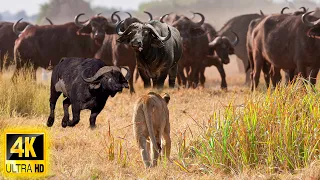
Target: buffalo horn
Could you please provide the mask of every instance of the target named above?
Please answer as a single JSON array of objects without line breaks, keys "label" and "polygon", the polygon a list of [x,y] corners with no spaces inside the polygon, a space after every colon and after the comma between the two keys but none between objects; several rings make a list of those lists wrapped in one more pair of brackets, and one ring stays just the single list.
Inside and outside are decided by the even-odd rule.
[{"label": "buffalo horn", "polygon": [[78,20],[80,16],[84,15],[84,13],[81,13],[79,14],[75,17],[74,22],[78,27],[84,27],[88,25],[89,23],[90,25],[91,20],[86,21],[88,22],[83,23],[83,24],[78,21],[80,20]]},{"label": "buffalo horn", "polygon": [[283,9],[282,7],[281,14],[284,14],[284,10],[289,9],[288,7],[284,7]]},{"label": "buffalo horn", "polygon": [[121,66],[123,67],[119,67],[125,69],[127,72],[125,76],[124,76],[127,81],[131,78],[131,73],[128,67],[127,67]]},{"label": "buffalo horn", "polygon": [[85,82],[92,83],[96,80],[101,76],[106,73],[110,71],[114,70],[116,69],[112,66],[105,66],[101,68],[94,74],[94,76],[87,78],[84,77],[84,72],[86,71],[83,71],[82,76],[82,77]]},{"label": "buffalo horn", "polygon": [[195,12],[192,14],[201,16],[201,20],[198,22],[194,24],[199,27],[200,26],[204,23],[205,19],[204,15],[201,13]]},{"label": "buffalo horn", "polygon": [[20,35],[22,32],[21,30],[20,32],[17,28],[17,26],[19,23],[23,18],[19,19],[18,21],[14,23],[13,27],[13,31],[16,35]]},{"label": "buffalo horn", "polygon": [[152,26],[152,25],[148,24],[146,26],[151,29],[154,34],[160,41],[164,42],[170,39],[171,35],[171,31],[169,27],[170,26],[166,26],[168,27],[168,35],[165,37],[160,36],[156,29]]},{"label": "buffalo horn", "polygon": [[169,16],[169,14],[164,14],[162,17],[161,15],[160,22],[164,23],[163,20],[166,16]]},{"label": "buffalo horn", "polygon": [[153,20],[153,17],[151,13],[147,11],[144,11],[144,13],[146,13],[149,17],[149,21]]},{"label": "buffalo horn", "polygon": [[47,17],[44,18],[51,24],[49,25],[54,25],[52,21]]},{"label": "buffalo horn", "polygon": [[312,11],[308,12],[302,15],[301,19],[303,23],[311,27],[318,24],[320,21],[320,19],[314,22],[311,22],[307,20],[307,16],[310,14],[314,12],[315,11]]}]

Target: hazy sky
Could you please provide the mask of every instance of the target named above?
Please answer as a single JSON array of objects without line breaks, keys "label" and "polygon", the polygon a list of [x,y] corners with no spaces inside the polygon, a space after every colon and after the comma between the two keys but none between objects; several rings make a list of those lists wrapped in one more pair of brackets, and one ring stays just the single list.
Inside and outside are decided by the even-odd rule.
[{"label": "hazy sky", "polygon": [[[0,12],[9,11],[13,13],[15,13],[19,11],[24,10],[26,11],[28,15],[32,15],[37,13],[39,10],[39,5],[49,1],[50,0],[0,0]],[[113,7],[125,9],[137,9],[139,4],[142,2],[150,1],[148,0],[92,0],[92,6],[96,6]]]}]

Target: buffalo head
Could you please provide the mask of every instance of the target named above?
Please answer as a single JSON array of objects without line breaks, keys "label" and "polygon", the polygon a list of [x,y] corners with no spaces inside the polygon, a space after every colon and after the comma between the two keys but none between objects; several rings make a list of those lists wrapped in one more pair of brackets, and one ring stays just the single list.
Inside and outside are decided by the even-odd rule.
[{"label": "buffalo head", "polygon": [[91,18],[83,23],[81,22],[79,22],[79,17],[85,14],[83,13],[76,15],[74,22],[80,28],[77,32],[78,35],[90,35],[92,39],[96,41],[97,44],[102,44],[103,40],[104,40],[105,34],[113,34],[116,26],[116,23],[113,22],[113,15],[110,20],[107,19],[99,14]]},{"label": "buffalo head", "polygon": [[[315,11],[311,11],[309,12],[308,12],[302,15],[301,19],[303,23],[310,27],[310,28],[307,33],[308,36],[312,38],[315,38],[320,39],[320,19],[316,20],[317,21],[310,22],[308,19],[309,16],[307,16]],[[310,17],[311,19],[311,16]]]},{"label": "buffalo head", "polygon": [[[33,25],[28,23],[28,24],[23,30],[21,26],[24,26],[19,22],[21,22],[23,18],[19,19],[18,21],[13,24],[13,31],[17,36],[18,34],[18,36],[22,33],[27,29],[30,27],[35,26]],[[52,21],[47,17],[44,18],[48,21],[50,25],[54,25]]]},{"label": "buffalo head", "polygon": [[182,40],[184,44],[188,44],[190,39],[204,35],[206,35],[206,33],[201,27],[203,24],[205,20],[205,18],[203,14],[196,12],[192,12],[194,15],[192,18],[196,17],[195,16],[195,15],[199,15],[201,18],[202,19],[198,22],[194,22],[189,18],[185,16],[182,15],[168,14],[163,15],[160,19],[161,23],[162,21],[163,23],[165,18],[170,16],[170,18],[168,20],[172,22],[167,22],[177,29],[180,33]]},{"label": "buffalo head", "polygon": [[[90,84],[89,87],[94,90],[102,89],[103,92],[111,92],[111,96],[113,97],[117,92],[121,92],[123,88],[129,88],[127,80],[128,81],[130,78],[130,71],[128,68],[124,67],[109,66],[105,66],[101,68],[91,77],[84,77],[87,75],[85,75],[87,70],[82,71],[82,79],[86,82]],[[121,69],[125,69],[127,74],[123,75],[123,74],[121,70]]]},{"label": "buffalo head", "polygon": [[117,41],[117,42],[130,44],[132,48],[138,51],[142,51],[144,48],[148,48],[151,44],[152,47],[161,48],[164,46],[164,42],[171,38],[171,31],[169,27],[167,27],[168,33],[166,37],[162,37],[158,32],[151,24],[147,23],[144,24],[140,23],[134,23],[129,26],[124,32],[121,32],[120,28],[123,21],[121,21],[118,25],[116,29],[117,32],[120,37]]},{"label": "buffalo head", "polygon": [[209,46],[211,51],[215,51],[221,60],[223,64],[227,64],[230,62],[229,55],[230,54],[234,54],[234,46],[238,45],[239,39],[238,35],[234,32],[232,32],[235,36],[235,40],[233,41],[231,41],[228,37],[224,36],[221,37],[221,36],[216,37],[213,41],[209,43]]},{"label": "buffalo head", "polygon": [[[124,20],[121,25],[120,30],[123,31],[129,27],[132,23],[138,22],[143,23],[137,18],[132,16],[131,13],[127,12],[125,12],[129,17]],[[149,19],[148,21],[154,20],[153,19],[153,17],[151,13],[146,11],[143,12],[148,15]],[[114,12],[116,13],[117,16],[117,13],[121,12],[119,11]]]},{"label": "buffalo head", "polygon": [[[296,11],[292,14],[295,15],[301,15],[307,12],[308,10],[308,9],[304,7],[303,7],[298,8],[302,10],[300,11]],[[288,7],[284,7],[284,9],[283,7],[280,13],[283,14],[285,13],[283,12],[287,9],[290,9]]]}]

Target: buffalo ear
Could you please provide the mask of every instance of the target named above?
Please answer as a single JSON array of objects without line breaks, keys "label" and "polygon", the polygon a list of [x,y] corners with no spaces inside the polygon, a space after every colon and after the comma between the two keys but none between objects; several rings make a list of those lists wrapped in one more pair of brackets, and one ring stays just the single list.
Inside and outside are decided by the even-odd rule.
[{"label": "buffalo ear", "polygon": [[77,31],[77,35],[90,35],[92,31],[92,30],[91,26],[87,25],[88,26],[85,26],[81,28]]},{"label": "buffalo ear", "polygon": [[159,39],[157,38],[153,38],[152,43],[151,41],[151,46],[156,48],[160,48],[164,47],[164,43]]},{"label": "buffalo ear", "polygon": [[100,82],[98,83],[93,84],[95,83],[93,83],[89,85],[90,90],[91,89],[95,89],[95,90],[100,88],[101,87],[101,83]]}]

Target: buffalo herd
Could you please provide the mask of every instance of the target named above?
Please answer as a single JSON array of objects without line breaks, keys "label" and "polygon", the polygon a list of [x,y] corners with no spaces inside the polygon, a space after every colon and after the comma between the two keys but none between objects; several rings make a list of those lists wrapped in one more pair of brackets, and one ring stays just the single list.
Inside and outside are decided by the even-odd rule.
[{"label": "buffalo herd", "polygon": [[[227,89],[226,75],[223,66],[231,61],[228,55],[236,55],[247,69],[246,78],[246,83],[250,83],[253,91],[258,85],[261,71],[263,71],[267,87],[271,82],[274,87],[281,81],[280,69],[286,73],[286,82],[292,81],[297,74],[308,79],[314,84],[320,65],[317,61],[320,32],[320,20],[314,16],[312,11],[302,7],[297,11],[289,13],[289,8],[285,7],[278,13],[267,15],[262,12],[254,14],[246,14],[235,17],[226,22],[218,32],[211,24],[207,23],[204,14],[197,12],[193,12],[193,18],[181,14],[169,13],[155,19],[150,12],[144,11],[148,20],[142,21],[128,13],[128,17],[122,21],[116,10],[109,18],[98,14],[84,21],[78,20],[84,13],[76,15],[73,22],[57,25],[53,24],[48,18],[51,25],[35,25],[19,20],[15,23],[0,22],[0,68],[7,67],[5,62],[10,62],[16,65],[15,76],[20,69],[29,63],[33,64],[34,69],[39,67],[43,68],[56,67],[63,57],[91,58],[99,59],[107,66],[121,67],[125,66],[129,68],[130,76],[128,80],[130,92],[135,93],[133,85],[134,79],[133,73],[136,69],[136,77],[140,75],[145,87],[163,88],[165,80],[168,76],[169,87],[173,88],[177,79],[179,86],[190,87],[204,86],[205,80],[204,72],[206,67],[215,65],[221,76],[221,89]],[[194,20],[199,17],[199,21]]]}]

